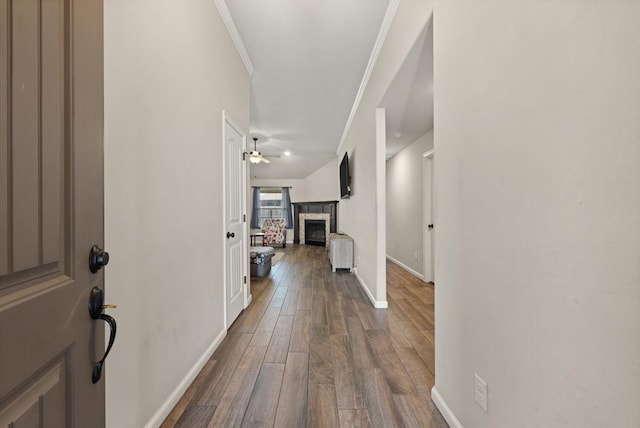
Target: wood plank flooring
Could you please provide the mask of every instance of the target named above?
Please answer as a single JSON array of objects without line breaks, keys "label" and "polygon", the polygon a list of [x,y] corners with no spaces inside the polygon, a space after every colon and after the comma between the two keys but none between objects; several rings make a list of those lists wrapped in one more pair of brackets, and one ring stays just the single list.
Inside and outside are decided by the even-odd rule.
[{"label": "wood plank flooring", "polygon": [[292,246],[285,249],[285,256],[272,268],[269,278],[252,278],[252,303],[229,329],[227,336],[161,427],[437,427],[448,426],[429,398],[434,381],[434,289],[395,265],[387,263],[388,309],[374,309],[354,276],[346,271],[332,273],[324,247]]}]

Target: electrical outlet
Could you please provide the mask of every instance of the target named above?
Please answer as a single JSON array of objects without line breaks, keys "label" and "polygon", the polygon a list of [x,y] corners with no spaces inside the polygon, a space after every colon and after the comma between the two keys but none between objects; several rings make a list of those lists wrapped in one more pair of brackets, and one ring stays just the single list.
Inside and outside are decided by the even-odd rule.
[{"label": "electrical outlet", "polygon": [[475,386],[474,390],[475,400],[478,405],[483,409],[486,414],[487,412],[488,400],[487,389],[487,383],[476,374],[475,373]]}]

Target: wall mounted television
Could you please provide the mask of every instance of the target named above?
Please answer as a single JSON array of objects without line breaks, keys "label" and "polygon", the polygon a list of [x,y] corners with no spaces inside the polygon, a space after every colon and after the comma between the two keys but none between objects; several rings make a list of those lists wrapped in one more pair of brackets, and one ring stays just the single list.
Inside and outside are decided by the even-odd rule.
[{"label": "wall mounted television", "polygon": [[340,165],[340,193],[341,199],[346,199],[350,198],[351,194],[351,178],[349,168],[349,160],[346,152]]}]

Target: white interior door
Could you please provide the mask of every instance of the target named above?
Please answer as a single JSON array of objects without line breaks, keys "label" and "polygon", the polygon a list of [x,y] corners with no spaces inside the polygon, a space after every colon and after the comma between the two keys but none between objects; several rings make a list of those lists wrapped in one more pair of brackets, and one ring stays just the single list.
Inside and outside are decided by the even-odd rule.
[{"label": "white interior door", "polygon": [[423,231],[423,253],[424,257],[423,264],[424,270],[423,274],[425,282],[434,282],[433,255],[434,232],[433,217],[433,151],[429,151],[423,155],[423,214],[424,218]]},{"label": "white interior door", "polygon": [[244,295],[246,285],[245,258],[246,251],[245,246],[244,202],[245,182],[245,166],[243,160],[243,155],[245,144],[244,134],[224,114],[224,167],[225,189],[225,275],[226,315],[226,324],[228,328],[238,316],[244,307]]}]

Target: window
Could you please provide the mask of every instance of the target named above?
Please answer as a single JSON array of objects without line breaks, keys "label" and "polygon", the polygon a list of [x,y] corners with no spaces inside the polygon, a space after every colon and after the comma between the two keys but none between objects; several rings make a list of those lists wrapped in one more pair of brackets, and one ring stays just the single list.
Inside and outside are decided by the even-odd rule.
[{"label": "window", "polygon": [[251,218],[249,226],[253,229],[261,229],[266,218],[283,218],[286,223],[286,228],[293,229],[292,206],[289,187],[267,187],[263,188],[255,185],[253,189]]},{"label": "window", "polygon": [[282,192],[281,188],[260,188],[260,200],[259,223],[261,228],[265,218],[283,218],[282,199]]}]

